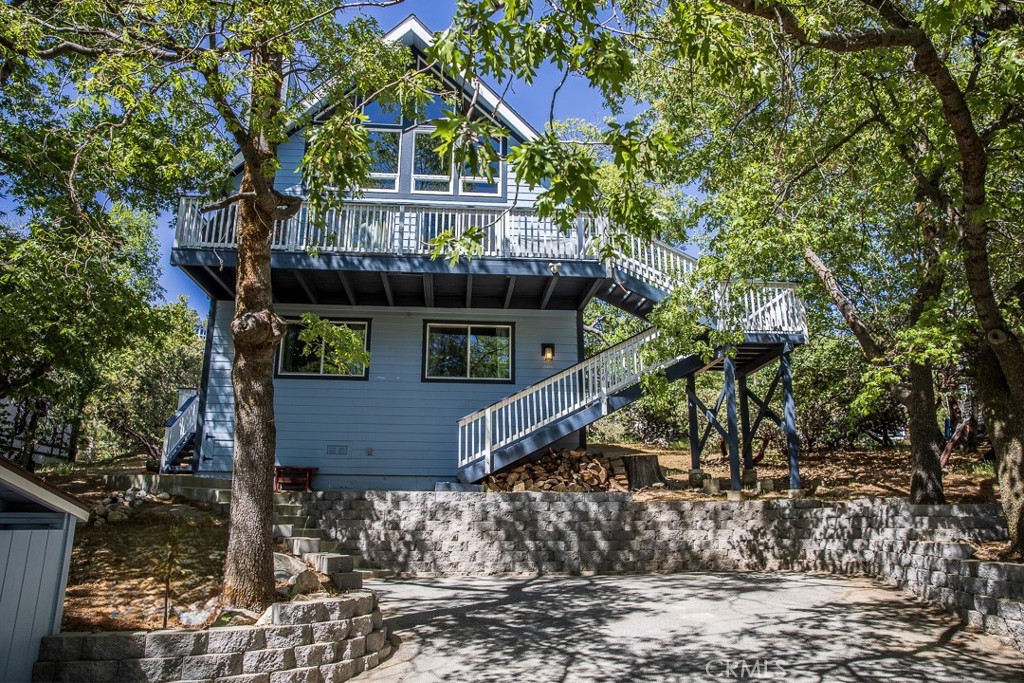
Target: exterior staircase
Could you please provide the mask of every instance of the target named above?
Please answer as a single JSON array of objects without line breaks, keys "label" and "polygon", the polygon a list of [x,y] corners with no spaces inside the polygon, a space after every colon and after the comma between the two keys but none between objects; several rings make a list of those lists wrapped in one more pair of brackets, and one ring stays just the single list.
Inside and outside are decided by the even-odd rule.
[{"label": "exterior staircase", "polygon": [[[365,560],[358,555],[340,552],[343,543],[329,538],[326,532],[317,526],[316,518],[305,513],[302,492],[275,492],[273,496],[273,535],[280,538],[289,553],[301,558],[320,572],[329,575],[336,588],[344,590],[361,588],[364,580],[391,576],[391,571],[367,566]],[[190,477],[155,475],[123,475],[107,475],[107,485],[116,489],[135,487],[149,491],[161,491],[208,504],[212,510],[222,515],[228,514],[231,500],[231,480],[208,477]]]},{"label": "exterior staircase", "polygon": [[[478,482],[492,473],[528,457],[556,441],[637,400],[640,396],[643,376],[662,370],[670,381],[713,367],[717,361],[707,362],[697,355],[658,360],[651,352],[659,331],[651,328],[501,400],[458,421],[458,479],[465,484]],[[708,328],[743,331],[745,340],[736,351],[755,360],[765,352],[764,345],[786,341],[802,343],[806,336],[806,320],[793,284],[764,282],[733,298],[725,285],[719,292],[720,319],[705,321]],[[681,282],[681,276],[693,270],[695,260],[666,243],[634,240],[625,254],[610,264],[614,283],[595,295],[617,307],[642,317]]]},{"label": "exterior staircase", "polygon": [[196,389],[181,389],[179,393],[179,407],[166,423],[160,467],[160,472],[165,474],[174,473],[182,474],[193,473],[198,469],[198,456],[196,445],[200,401]]}]

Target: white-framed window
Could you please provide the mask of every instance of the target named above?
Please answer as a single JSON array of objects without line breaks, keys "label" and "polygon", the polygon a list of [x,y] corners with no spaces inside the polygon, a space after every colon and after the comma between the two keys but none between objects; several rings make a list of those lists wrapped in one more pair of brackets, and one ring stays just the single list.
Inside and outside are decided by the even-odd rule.
[{"label": "white-framed window", "polygon": [[493,196],[500,195],[502,190],[502,179],[501,175],[502,165],[502,140],[498,138],[490,138],[488,142],[496,154],[496,159],[475,169],[465,165],[460,174],[460,193],[464,195]]},{"label": "white-framed window", "polygon": [[[361,363],[356,363],[340,367],[326,356],[323,342],[307,343],[298,338],[303,326],[298,320],[289,320],[287,329],[279,350],[277,375],[283,377],[314,377],[348,379],[368,379],[368,366]],[[331,320],[332,324],[346,326],[362,336],[365,350],[369,350],[370,324],[368,320]]]},{"label": "white-framed window", "polygon": [[436,152],[437,141],[432,138],[430,130],[416,130],[413,134],[413,151],[412,192],[417,193],[442,194],[451,194],[453,183],[453,160],[450,155],[444,156]]},{"label": "white-framed window", "polygon": [[380,192],[398,192],[402,134],[401,130],[385,129],[370,129],[368,133],[369,150],[371,158],[370,165],[370,176],[364,189]]},{"label": "white-framed window", "polygon": [[424,346],[424,381],[485,381],[510,383],[514,381],[513,353],[514,340],[512,324],[440,322],[426,323]]}]

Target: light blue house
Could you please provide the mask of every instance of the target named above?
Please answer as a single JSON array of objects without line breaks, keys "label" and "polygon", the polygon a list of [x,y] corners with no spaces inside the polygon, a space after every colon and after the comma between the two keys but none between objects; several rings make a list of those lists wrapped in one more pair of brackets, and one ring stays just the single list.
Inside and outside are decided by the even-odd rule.
[{"label": "light blue house", "polygon": [[[636,241],[613,262],[603,262],[590,251],[595,238],[608,227],[599,217],[582,221],[567,235],[532,211],[537,190],[517,182],[504,161],[495,168],[497,178],[469,177],[433,151],[430,123],[409,120],[366,104],[375,154],[371,189],[315,222],[305,208],[275,229],[272,259],[274,293],[278,315],[293,321],[307,310],[362,333],[371,358],[367,367],[331,368],[318,349],[305,348],[293,327],[280,348],[275,379],[278,463],[317,468],[316,487],[431,489],[439,482],[477,482],[488,473],[553,445],[580,446],[586,425],[636,399],[645,365],[640,351],[658,332],[651,329],[590,359],[583,358],[582,310],[594,297],[642,317],[693,267],[692,259],[668,244]],[[212,298],[202,386],[168,423],[164,471],[186,470],[209,476],[231,476],[233,447],[232,348],[230,329],[234,295],[234,208],[203,214],[198,198],[180,201],[172,259]],[[728,420],[711,419],[706,429],[721,431],[733,448],[738,488],[740,453],[750,465],[751,401],[756,404],[755,423],[768,416],[790,430],[795,469],[796,438],[791,420],[780,418],[763,400],[745,391],[745,376],[778,359],[787,415],[793,412],[788,375],[788,350],[805,339],[804,314],[791,284],[764,283],[735,306],[728,323],[746,331],[746,343],[708,364],[691,356],[662,364],[671,377],[692,379],[696,372],[722,369],[725,382],[722,400]],[[480,114],[501,125],[508,135],[497,142],[503,152],[536,136],[536,131],[484,84],[466,84],[439,73],[449,88],[474,98]],[[428,241],[445,229],[459,232],[475,226],[485,228],[484,254],[454,266],[429,257]],[[304,130],[297,130],[280,149],[279,189],[301,196],[302,184],[296,169],[304,152]],[[433,36],[417,18],[411,16],[387,36],[408,47],[420,65]],[[693,393],[691,412],[695,469],[707,434],[697,439],[697,417],[708,412]]]}]

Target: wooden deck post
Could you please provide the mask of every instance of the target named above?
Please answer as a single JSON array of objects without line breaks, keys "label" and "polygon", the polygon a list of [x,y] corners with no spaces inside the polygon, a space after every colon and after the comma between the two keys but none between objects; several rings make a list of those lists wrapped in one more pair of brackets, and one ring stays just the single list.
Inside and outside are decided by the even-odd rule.
[{"label": "wooden deck post", "polygon": [[694,472],[701,470],[701,447],[699,431],[697,407],[695,399],[695,375],[692,373],[686,376],[686,383],[688,410],[688,428],[691,456],[691,471]]},{"label": "wooden deck post", "polygon": [[786,348],[781,357],[779,371],[783,393],[783,418],[782,425],[786,438],[789,469],[789,489],[794,490],[801,488],[798,459],[799,441],[796,424],[796,414],[795,401],[792,388],[790,351],[791,347],[787,344]]},{"label": "wooden deck post", "polygon": [[752,453],[752,446],[753,434],[751,434],[748,390],[747,383],[747,375],[741,374],[738,378],[738,383],[740,418],[740,441],[742,449],[742,457],[743,469],[746,471],[754,469]]},{"label": "wooden deck post", "polygon": [[735,373],[735,360],[727,354],[723,356],[724,388],[727,412],[726,443],[728,448],[730,469],[731,489],[735,491],[741,490],[742,486],[740,467],[740,462]]}]

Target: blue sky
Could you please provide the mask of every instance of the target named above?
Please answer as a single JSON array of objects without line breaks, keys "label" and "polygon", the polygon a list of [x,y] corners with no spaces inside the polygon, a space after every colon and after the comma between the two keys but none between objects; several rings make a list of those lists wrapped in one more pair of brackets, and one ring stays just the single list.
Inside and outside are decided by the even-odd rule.
[{"label": "blue sky", "polygon": [[[173,241],[172,216],[166,212],[158,216],[157,235],[160,247],[161,284],[166,300],[171,301],[182,295],[187,297],[190,304],[205,318],[208,302],[206,295],[182,272],[170,265],[170,253]],[[552,67],[543,67],[532,85],[514,84],[506,94],[507,102],[538,129],[543,128],[549,116],[550,98],[563,75]],[[362,10],[367,15],[376,18],[383,30],[387,30],[398,24],[410,14],[415,14],[433,31],[442,30],[448,26],[455,10],[455,0],[408,0],[396,6]],[[599,123],[607,114],[600,95],[579,78],[569,78],[561,90],[556,101],[555,117],[559,119],[577,118]],[[8,212],[15,208],[9,197],[0,196],[0,211]]]}]

